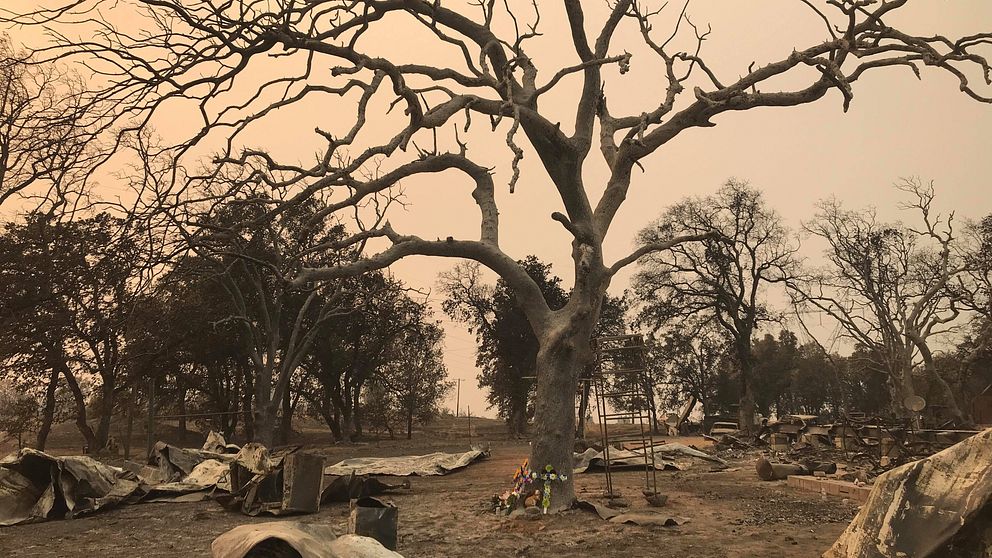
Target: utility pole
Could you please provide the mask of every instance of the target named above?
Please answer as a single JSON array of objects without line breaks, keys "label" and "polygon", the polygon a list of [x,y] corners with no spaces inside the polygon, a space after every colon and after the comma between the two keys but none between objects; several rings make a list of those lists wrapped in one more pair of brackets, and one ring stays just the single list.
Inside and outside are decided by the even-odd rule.
[{"label": "utility pole", "polygon": [[456,380],[457,384],[456,393],[456,415],[455,413],[456,418],[459,417],[460,401],[460,386],[463,380],[460,378]]}]

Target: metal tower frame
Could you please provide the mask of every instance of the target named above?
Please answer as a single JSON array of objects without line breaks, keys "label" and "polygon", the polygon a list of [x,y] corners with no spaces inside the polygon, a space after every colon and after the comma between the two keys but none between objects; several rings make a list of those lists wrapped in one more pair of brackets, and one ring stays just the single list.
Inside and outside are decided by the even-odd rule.
[{"label": "metal tower frame", "polygon": [[[620,496],[614,486],[610,453],[615,443],[620,450],[624,442],[640,442],[639,451],[643,453],[645,470],[645,497],[657,494],[657,478],[653,448],[655,444],[651,421],[650,394],[645,391],[653,389],[646,373],[646,348],[641,334],[598,337],[595,341],[596,368],[592,375],[597,407],[598,420],[602,436],[606,478],[606,496],[611,499]],[[638,426],[638,430],[632,434],[611,434],[610,423],[619,424],[627,421]],[[627,408],[624,412],[617,409]],[[616,381],[623,379],[630,381]]]}]

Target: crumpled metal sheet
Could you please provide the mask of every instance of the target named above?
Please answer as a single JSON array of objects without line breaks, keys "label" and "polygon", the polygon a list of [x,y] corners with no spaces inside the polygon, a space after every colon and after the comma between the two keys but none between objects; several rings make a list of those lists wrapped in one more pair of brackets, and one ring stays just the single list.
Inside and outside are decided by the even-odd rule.
[{"label": "crumpled metal sheet", "polygon": [[57,457],[29,448],[25,448],[4,458],[0,463],[0,525],[11,525],[50,519],[73,518],[107,507],[139,501],[147,492],[147,487],[134,473],[110,467],[85,456]]},{"label": "crumpled metal sheet", "polygon": [[189,475],[182,480],[182,483],[195,485],[205,488],[217,487],[222,490],[231,491],[230,468],[230,464],[218,460],[210,459],[200,463],[193,469]]},{"label": "crumpled metal sheet", "polygon": [[[654,467],[658,470],[672,469],[677,470],[683,470],[691,466],[690,462],[674,459],[678,456],[697,458],[723,465],[725,461],[715,456],[679,443],[669,443],[652,446],[652,450],[654,454]],[[605,468],[606,460],[604,452],[589,448],[585,452],[573,454],[573,473],[582,473],[592,469]],[[610,448],[610,468],[643,468],[645,464],[644,452],[640,450],[634,451]]]},{"label": "crumpled metal sheet", "polygon": [[201,450],[181,448],[159,441],[153,447],[148,459],[149,465],[156,467],[160,470],[159,477],[167,482],[174,481],[180,481],[191,474],[197,465],[207,460],[214,460],[226,463],[234,461],[236,457],[230,454],[224,454]]},{"label": "crumpled metal sheet", "polygon": [[230,464],[211,459],[203,461],[196,466],[191,473],[178,482],[158,483],[149,482],[150,486],[148,496],[142,501],[149,502],[195,502],[210,499],[212,489],[216,488],[223,491],[231,492]]},{"label": "crumpled metal sheet", "polygon": [[[35,515],[34,509],[40,502],[45,491],[37,486],[29,479],[17,471],[12,469],[0,468],[0,525],[12,525],[25,522]],[[44,503],[41,507],[47,507]]]},{"label": "crumpled metal sheet", "polygon": [[220,454],[235,454],[239,452],[241,448],[235,444],[228,444],[223,435],[215,431],[210,430],[201,449],[203,451]]},{"label": "crumpled metal sheet", "polygon": [[[312,472],[306,479],[284,479],[283,468],[299,446],[288,446],[271,451],[257,443],[246,444],[236,455],[182,448],[159,442],[153,448],[148,459],[149,466],[126,461],[126,470],[108,466],[87,456],[56,457],[31,449],[24,449],[0,460],[0,526],[54,519],[69,519],[107,507],[140,502],[191,502],[205,500],[234,491],[232,469],[243,471],[244,483],[252,479],[269,480],[274,493],[285,493],[285,485],[300,485],[294,501],[282,511],[311,511],[308,507],[300,508],[299,500],[311,500],[316,507],[322,492],[322,459],[311,466]],[[224,440],[215,438],[209,444],[218,444]]]},{"label": "crumpled metal sheet", "polygon": [[426,455],[378,458],[355,458],[345,460],[325,468],[324,475],[348,476],[352,474],[361,475],[406,476],[435,476],[444,475],[456,470],[461,469],[488,455],[485,451],[477,450],[472,450],[459,454],[453,454],[438,452]]},{"label": "crumpled metal sheet", "polygon": [[611,518],[608,522],[620,524],[631,524],[643,526],[680,526],[690,521],[689,518],[674,516],[653,511],[634,511],[630,512],[626,512]]},{"label": "crumpled metal sheet", "polygon": [[154,448],[148,459],[155,467],[142,467],[139,475],[149,486],[146,502],[195,502],[209,499],[214,489],[230,492],[232,488],[230,469],[236,457],[197,450],[178,448],[159,442]]},{"label": "crumpled metal sheet", "polygon": [[277,459],[273,459],[265,446],[259,443],[252,442],[244,445],[232,459],[253,474],[266,474],[276,467],[281,461],[281,456]]},{"label": "crumpled metal sheet", "polygon": [[653,446],[653,450],[656,455],[661,455],[665,456],[674,455],[682,455],[701,459],[722,465],[726,465],[726,461],[718,457],[686,445],[679,443],[667,443]]},{"label": "crumpled metal sheet", "polygon": [[367,475],[353,475],[337,477],[326,483],[321,495],[320,504],[335,502],[348,502],[352,500],[385,494],[390,491],[402,489],[410,489],[411,485],[409,479],[399,484],[389,484]]},{"label": "crumpled metal sheet", "polygon": [[[895,468],[878,477],[866,503],[832,548],[824,554],[824,558],[889,558],[910,556],[916,558],[955,556],[992,556],[992,542],[987,523],[992,515],[992,429],[988,429],[930,457]],[[962,546],[977,548],[974,553],[958,554],[957,549]],[[962,535],[966,537],[984,537],[984,541],[960,540]]]},{"label": "crumpled metal sheet", "polygon": [[402,555],[387,549],[374,539],[355,535],[346,535],[338,537],[331,526],[296,522],[275,521],[258,524],[250,524],[236,527],[216,538],[211,545],[212,558],[244,558],[250,551],[264,549],[269,551],[269,555],[278,555],[279,550],[289,546],[304,558],[402,558]]},{"label": "crumpled metal sheet", "polygon": [[[578,474],[594,469],[603,469],[606,464],[605,452],[598,451],[594,448],[590,448],[581,453],[573,454],[573,473]],[[630,468],[645,468],[645,454],[633,451],[610,448],[610,466],[615,469]],[[683,470],[683,465],[656,455],[654,463],[655,469],[660,470],[670,469],[677,470]]]},{"label": "crumpled metal sheet", "polygon": [[230,466],[230,494],[219,494],[214,498],[225,507],[253,517],[263,513],[275,515],[294,513],[314,513],[318,511],[323,490],[323,476],[324,460],[322,456],[297,452],[298,446],[275,449],[271,454],[260,444],[247,444]]},{"label": "crumpled metal sheet", "polygon": [[689,522],[689,518],[674,516],[653,510],[638,510],[622,511],[586,500],[579,500],[575,503],[579,508],[595,512],[601,519],[620,524],[632,524],[646,526],[679,526]]}]

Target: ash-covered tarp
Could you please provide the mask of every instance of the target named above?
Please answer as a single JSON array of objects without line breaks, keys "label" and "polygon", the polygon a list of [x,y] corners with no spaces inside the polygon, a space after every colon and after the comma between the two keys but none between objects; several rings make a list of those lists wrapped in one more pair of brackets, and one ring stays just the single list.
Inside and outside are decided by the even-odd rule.
[{"label": "ash-covered tarp", "polygon": [[[658,470],[671,469],[682,470],[688,466],[683,462],[678,460],[679,457],[696,458],[722,465],[727,464],[722,459],[678,442],[652,446],[651,450],[654,454],[654,467]],[[645,450],[629,450],[609,449],[610,468],[643,468],[645,464]],[[582,473],[592,469],[600,469],[605,467],[606,461],[605,452],[589,448],[585,452],[573,454],[573,473]]]},{"label": "ash-covered tarp", "polygon": [[56,457],[27,447],[0,460],[0,526],[5,526],[56,519],[69,519],[117,505],[137,502],[145,496],[149,488],[134,473],[108,466],[86,456]]},{"label": "ash-covered tarp", "polygon": [[348,476],[352,474],[361,475],[406,476],[435,476],[444,475],[463,468],[487,456],[487,452],[480,450],[473,450],[458,454],[437,452],[426,455],[377,458],[372,457],[347,459],[336,464],[326,467],[324,471],[326,475]]},{"label": "ash-covered tarp", "polygon": [[824,558],[860,558],[972,556],[985,558],[992,555],[992,428],[931,456],[893,469],[877,478],[866,503],[832,548],[824,554]]},{"label": "ash-covered tarp", "polygon": [[303,558],[402,558],[402,555],[387,549],[373,538],[355,535],[337,536],[333,528],[323,525],[276,521],[257,524],[243,525],[230,530],[216,538],[211,545],[212,558],[243,558],[251,553],[252,556],[299,556]]}]

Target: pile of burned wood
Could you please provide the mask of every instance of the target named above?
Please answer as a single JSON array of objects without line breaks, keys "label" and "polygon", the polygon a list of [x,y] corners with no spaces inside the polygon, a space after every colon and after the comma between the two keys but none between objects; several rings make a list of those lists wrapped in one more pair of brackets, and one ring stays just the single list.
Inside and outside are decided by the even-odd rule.
[{"label": "pile of burned wood", "polygon": [[748,436],[737,433],[707,438],[715,442],[720,457],[745,458],[759,452],[769,452],[777,458],[794,462],[805,461],[845,461],[878,473],[899,465],[934,454],[976,434],[977,430],[949,429],[914,429],[902,424],[888,422],[880,418],[851,413],[834,422],[828,423],[813,415],[788,415],[774,421],[764,421],[756,435]]}]

